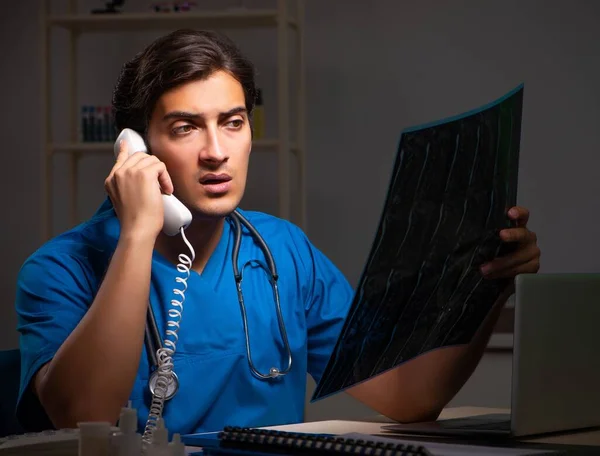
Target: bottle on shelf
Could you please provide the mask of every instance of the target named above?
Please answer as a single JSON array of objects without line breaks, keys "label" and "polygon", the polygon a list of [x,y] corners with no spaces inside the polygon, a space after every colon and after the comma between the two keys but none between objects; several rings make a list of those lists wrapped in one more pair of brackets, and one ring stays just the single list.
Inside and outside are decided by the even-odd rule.
[{"label": "bottle on shelf", "polygon": [[81,108],[80,135],[78,139],[82,142],[113,142],[116,138],[116,134],[110,106],[101,106],[83,105]]}]

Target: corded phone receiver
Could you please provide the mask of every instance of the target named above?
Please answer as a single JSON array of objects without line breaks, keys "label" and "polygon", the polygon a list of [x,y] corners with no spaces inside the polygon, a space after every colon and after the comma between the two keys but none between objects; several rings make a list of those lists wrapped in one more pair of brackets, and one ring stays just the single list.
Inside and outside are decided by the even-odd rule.
[{"label": "corded phone receiver", "polygon": [[[184,205],[173,195],[167,195],[163,193],[162,195],[164,206],[164,217],[163,232],[169,236],[173,236],[179,233],[182,228],[187,228],[192,221],[192,215],[188,208]],[[148,153],[146,145],[142,137],[136,131],[126,128],[121,131],[114,144],[114,154],[116,159],[120,151],[119,144],[123,139],[127,144],[130,155],[136,152],[141,152]]]},{"label": "corded phone receiver", "polygon": [[[150,376],[150,387],[152,395],[152,402],[149,408],[149,414],[142,440],[147,444],[153,441],[154,432],[161,420],[164,401],[171,396],[170,388],[175,385],[175,392],[178,384],[177,378],[173,371],[173,362],[172,357],[176,350],[177,334],[182,313],[186,290],[191,268],[195,258],[195,252],[193,247],[187,239],[184,231],[191,223],[192,215],[188,208],[181,203],[175,196],[163,194],[164,213],[163,232],[171,237],[180,233],[190,252],[190,256],[183,254],[178,255],[177,271],[184,275],[176,278],[176,283],[181,284],[181,288],[174,288],[173,293],[178,297],[171,300],[171,307],[167,313],[166,333],[161,347],[156,350],[157,367]],[[149,153],[142,137],[134,130],[126,128],[121,131],[114,144],[115,159],[120,151],[120,142],[125,140],[130,155],[137,152]]]}]

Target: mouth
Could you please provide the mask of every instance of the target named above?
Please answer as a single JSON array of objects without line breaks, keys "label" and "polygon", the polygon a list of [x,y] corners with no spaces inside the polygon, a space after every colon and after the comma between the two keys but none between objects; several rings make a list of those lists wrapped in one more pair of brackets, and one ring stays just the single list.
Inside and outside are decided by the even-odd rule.
[{"label": "mouth", "polygon": [[199,182],[204,187],[207,192],[215,194],[224,193],[228,191],[231,185],[231,176],[224,174],[207,174],[202,177]]}]

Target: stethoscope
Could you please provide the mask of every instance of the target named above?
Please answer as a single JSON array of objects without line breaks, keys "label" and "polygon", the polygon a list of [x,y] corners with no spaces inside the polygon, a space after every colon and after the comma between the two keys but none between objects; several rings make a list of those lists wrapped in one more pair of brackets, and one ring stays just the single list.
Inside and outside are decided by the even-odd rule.
[{"label": "stethoscope", "polygon": [[[247,219],[236,210],[229,215],[234,225],[235,239],[232,256],[232,261],[238,301],[241,311],[245,337],[246,352],[251,373],[260,380],[274,379],[285,375],[291,370],[292,356],[281,311],[278,287],[277,283],[278,275],[274,260],[270,250],[263,238]],[[242,236],[242,224],[246,227],[261,249],[268,264],[271,285],[273,293],[280,332],[287,352],[287,367],[282,370],[275,367],[271,367],[268,374],[261,373],[255,366],[252,359],[246,311],[242,289],[243,269],[254,260],[247,261],[240,272],[238,265],[238,259]],[[152,306],[148,304],[147,321],[145,335],[145,342],[151,365],[152,372],[149,379],[149,391],[154,395],[156,389],[159,376],[157,352],[163,346],[156,321]],[[179,388],[179,379],[173,370],[167,388],[165,400],[171,399],[177,392]],[[264,268],[261,263],[257,262],[260,266]]]}]

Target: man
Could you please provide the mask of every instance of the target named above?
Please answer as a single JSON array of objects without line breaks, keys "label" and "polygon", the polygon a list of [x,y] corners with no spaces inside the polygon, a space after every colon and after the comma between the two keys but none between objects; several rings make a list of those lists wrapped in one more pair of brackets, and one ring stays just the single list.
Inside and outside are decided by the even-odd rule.
[{"label": "man", "polygon": [[[123,145],[105,184],[109,198],[90,220],[48,242],[26,261],[19,276],[16,305],[18,313],[23,372],[18,412],[26,420],[26,408],[38,400],[54,427],[75,427],[79,421],[117,421],[121,407],[130,399],[140,415],[140,429],[144,426],[151,400],[147,382],[153,367],[143,342],[149,301],[161,334],[166,334],[166,321],[180,314],[173,365],[181,388],[165,405],[163,417],[170,431],[184,433],[217,430],[226,425],[258,426],[302,421],[303,417],[306,372],[319,381],[342,326],[354,293],[340,271],[291,223],[262,213],[243,212],[269,245],[278,269],[281,310],[293,362],[291,372],[274,380],[260,380],[251,371],[232,267],[234,231],[229,215],[238,205],[244,192],[252,142],[251,117],[256,93],[253,68],[230,41],[214,33],[181,30],[158,39],[124,66],[114,92],[113,104],[117,129],[131,128],[142,134],[151,154],[132,153]],[[478,363],[507,291],[469,346],[448,348],[429,353],[347,391],[380,413],[404,422],[434,418],[466,381]],[[243,288],[252,365],[263,374],[273,367],[285,368],[285,344],[280,329],[263,251],[247,230],[243,231],[238,266],[243,273]],[[521,226],[501,231],[502,240],[519,244],[515,253],[482,266],[482,273],[490,279],[537,271],[540,259],[535,235],[527,229],[528,211],[514,207],[508,214]],[[193,219],[185,234],[196,253],[186,284],[177,283],[179,255],[189,253],[182,237],[162,234],[163,213],[162,192],[173,193],[192,211]],[[184,311],[177,307],[175,289],[185,288]]]}]

